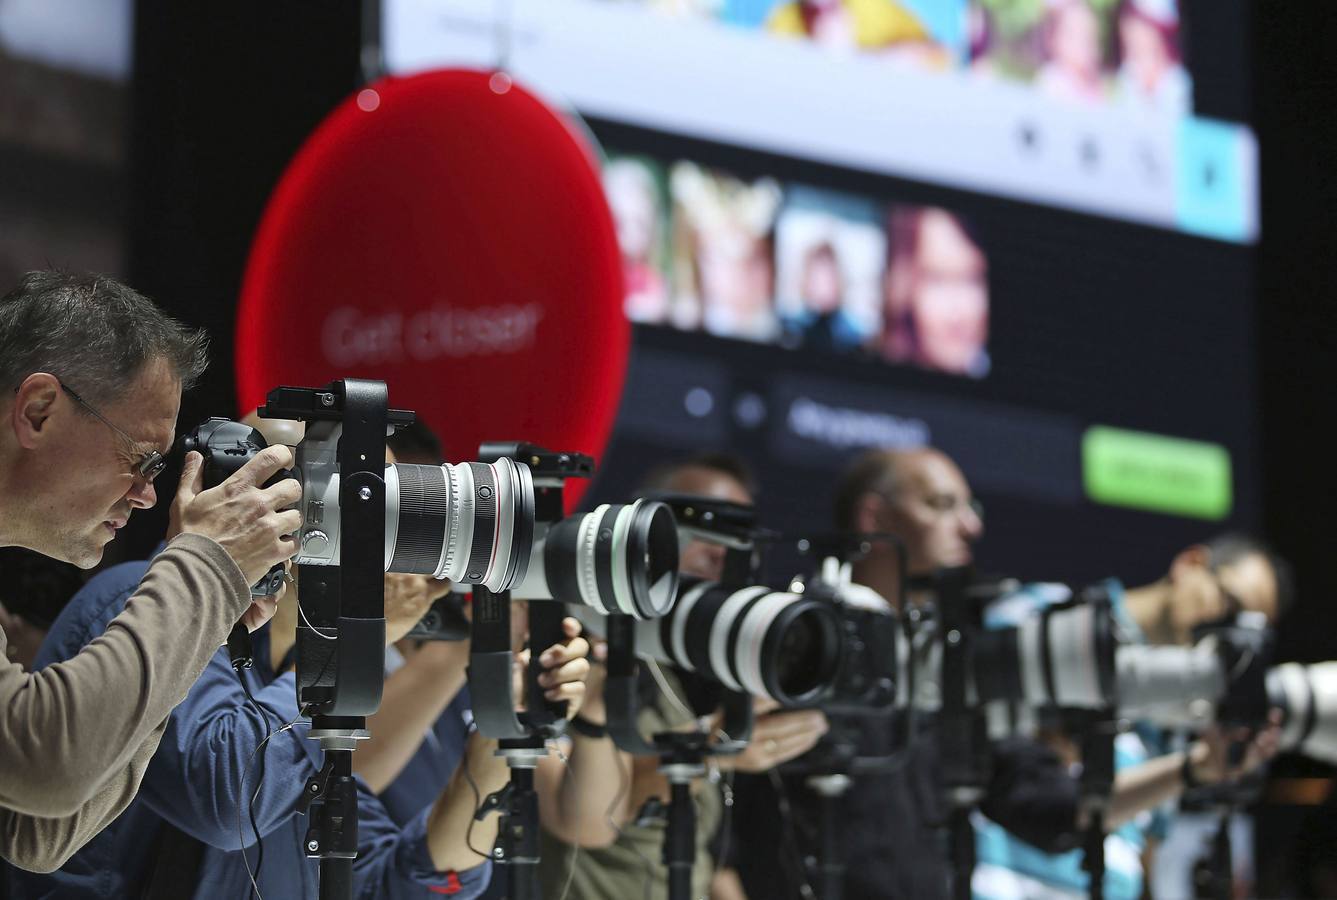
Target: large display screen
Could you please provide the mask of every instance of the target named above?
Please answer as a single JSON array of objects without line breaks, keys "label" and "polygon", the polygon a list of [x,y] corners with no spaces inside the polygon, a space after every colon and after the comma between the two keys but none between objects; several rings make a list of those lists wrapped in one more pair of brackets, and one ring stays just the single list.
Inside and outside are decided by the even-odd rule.
[{"label": "large display screen", "polygon": [[[1133,579],[1159,576],[1178,547],[1218,530],[1256,525],[1259,509],[1253,278],[1257,223],[1256,146],[1246,120],[1245,4],[1132,0],[520,0],[492,5],[458,0],[386,0],[385,44],[391,69],[404,74],[440,65],[499,66],[585,119],[605,150],[604,183],[623,253],[627,315],[637,324],[635,352],[617,428],[594,491],[601,498],[625,496],[655,463],[704,450],[734,450],[756,469],[765,524],[790,533],[827,531],[833,481],[846,460],[866,447],[938,446],[958,460],[987,510],[980,565],[1008,575],[1083,580],[1114,573]],[[777,578],[799,563],[782,552],[774,556]]]}]

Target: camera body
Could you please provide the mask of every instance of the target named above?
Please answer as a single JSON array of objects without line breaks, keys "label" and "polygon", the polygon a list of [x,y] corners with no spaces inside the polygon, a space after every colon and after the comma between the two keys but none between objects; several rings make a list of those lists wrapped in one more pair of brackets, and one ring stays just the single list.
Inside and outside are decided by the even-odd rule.
[{"label": "camera body", "polygon": [[794,582],[790,588],[800,588],[804,597],[828,604],[835,618],[840,649],[833,680],[813,705],[838,715],[855,715],[888,710],[896,704],[902,659],[907,650],[902,621],[888,601],[871,589],[850,581],[850,566],[835,557],[825,557],[815,577]]},{"label": "camera body", "polygon": [[[206,489],[214,487],[231,477],[257,454],[268,446],[268,442],[260,431],[244,424],[223,418],[214,417],[207,420],[180,440],[184,452],[198,451],[203,459],[202,475]],[[251,586],[251,596],[256,597],[274,596],[279,592],[284,580],[285,568],[282,563],[273,567],[258,582]],[[291,476],[289,469],[275,473],[263,486],[268,487]]]}]

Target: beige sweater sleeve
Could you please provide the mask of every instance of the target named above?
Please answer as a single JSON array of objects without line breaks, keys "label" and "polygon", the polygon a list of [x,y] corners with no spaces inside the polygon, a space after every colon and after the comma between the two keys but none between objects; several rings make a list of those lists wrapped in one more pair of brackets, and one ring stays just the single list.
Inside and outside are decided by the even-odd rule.
[{"label": "beige sweater sleeve", "polygon": [[165,719],[138,748],[127,766],[115,772],[80,809],[71,815],[52,818],[27,815],[0,808],[0,857],[20,868],[43,873],[57,870],[84,845],[117,818],[135,797],[147,767],[156,751],[169,719]]},{"label": "beige sweater sleeve", "polygon": [[[151,756],[168,714],[185,696],[249,604],[249,589],[239,568],[218,544],[200,535],[188,534],[177,536],[153,562],[123,612],[112,621],[105,632],[72,658],[29,675],[15,664],[0,663],[0,808],[40,818],[87,817],[118,813],[136,792],[144,768],[131,762]],[[117,799],[102,811],[92,801],[107,801],[109,791]],[[11,837],[16,826],[6,821],[3,836]],[[0,631],[0,659],[6,640]]]}]

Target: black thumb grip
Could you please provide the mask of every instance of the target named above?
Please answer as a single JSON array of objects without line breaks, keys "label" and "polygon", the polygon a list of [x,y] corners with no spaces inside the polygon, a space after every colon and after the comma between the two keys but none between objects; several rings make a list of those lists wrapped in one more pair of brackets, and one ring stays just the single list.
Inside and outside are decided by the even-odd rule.
[{"label": "black thumb grip", "polygon": [[251,640],[249,631],[243,623],[239,622],[233,626],[227,640],[227,646],[232,667],[237,670],[251,667],[253,663],[253,656]]}]

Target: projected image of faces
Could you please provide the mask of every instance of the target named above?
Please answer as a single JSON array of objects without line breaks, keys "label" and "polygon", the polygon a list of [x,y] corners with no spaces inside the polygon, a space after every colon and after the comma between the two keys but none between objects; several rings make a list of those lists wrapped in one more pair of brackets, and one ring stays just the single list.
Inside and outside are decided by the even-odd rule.
[{"label": "projected image of faces", "polygon": [[1181,58],[1179,0],[1046,0],[1034,3],[1018,3],[1013,0],[975,0],[969,14],[971,66],[975,71],[1032,84],[1039,92],[1062,101],[1080,104],[1122,103],[1142,109],[1182,115],[1191,109],[1191,83]]},{"label": "projected image of faces", "polygon": [[987,348],[989,313],[987,262],[974,234],[964,220],[942,209],[927,207],[900,207],[890,214],[892,254],[885,281],[885,323],[878,350],[889,361],[910,363],[928,369],[980,378],[990,369]]},{"label": "projected image of faces", "polygon": [[604,170],[604,181],[622,251],[627,313],[631,321],[774,345],[801,352],[872,359],[977,379],[988,374],[989,295],[987,258],[978,235],[967,219],[942,208],[887,204],[873,198],[763,178],[748,179],[684,160],[662,165],[648,158],[612,155]]},{"label": "projected image of faces", "polygon": [[[854,53],[904,63],[930,70],[943,70],[958,66],[967,59],[965,20],[967,0],[630,0],[655,13],[699,20],[755,32],[768,38],[799,41],[840,54]],[[628,0],[606,0],[624,5]]]},{"label": "projected image of faces", "polygon": [[919,65],[926,68],[943,69],[950,67],[959,56],[961,33],[958,23],[965,8],[961,0],[818,0],[789,0],[773,5],[763,26],[771,34],[808,40],[818,45],[841,51],[857,50]]},{"label": "projected image of faces", "polygon": [[780,185],[769,178],[747,181],[688,162],[677,162],[671,167],[669,179],[673,218],[673,286],[676,306],[683,311],[677,318],[678,327],[688,327],[698,321],[705,330],[718,336],[765,342],[775,341],[780,331],[773,300],[774,272],[772,236],[782,195]]},{"label": "projected image of faces", "polygon": [[886,263],[886,236],[881,219],[884,214],[877,204],[867,199],[799,186],[790,187],[777,223],[776,246],[777,274],[777,309],[783,325],[782,343],[786,346],[821,351],[849,352],[868,346],[882,326],[881,282]]},{"label": "projected image of faces", "polygon": [[663,323],[670,320],[670,296],[665,269],[667,236],[667,205],[663,187],[664,175],[661,167],[651,161],[634,157],[609,159],[603,170],[603,187],[615,221],[622,260],[626,295],[625,310],[629,319],[636,322]]}]

